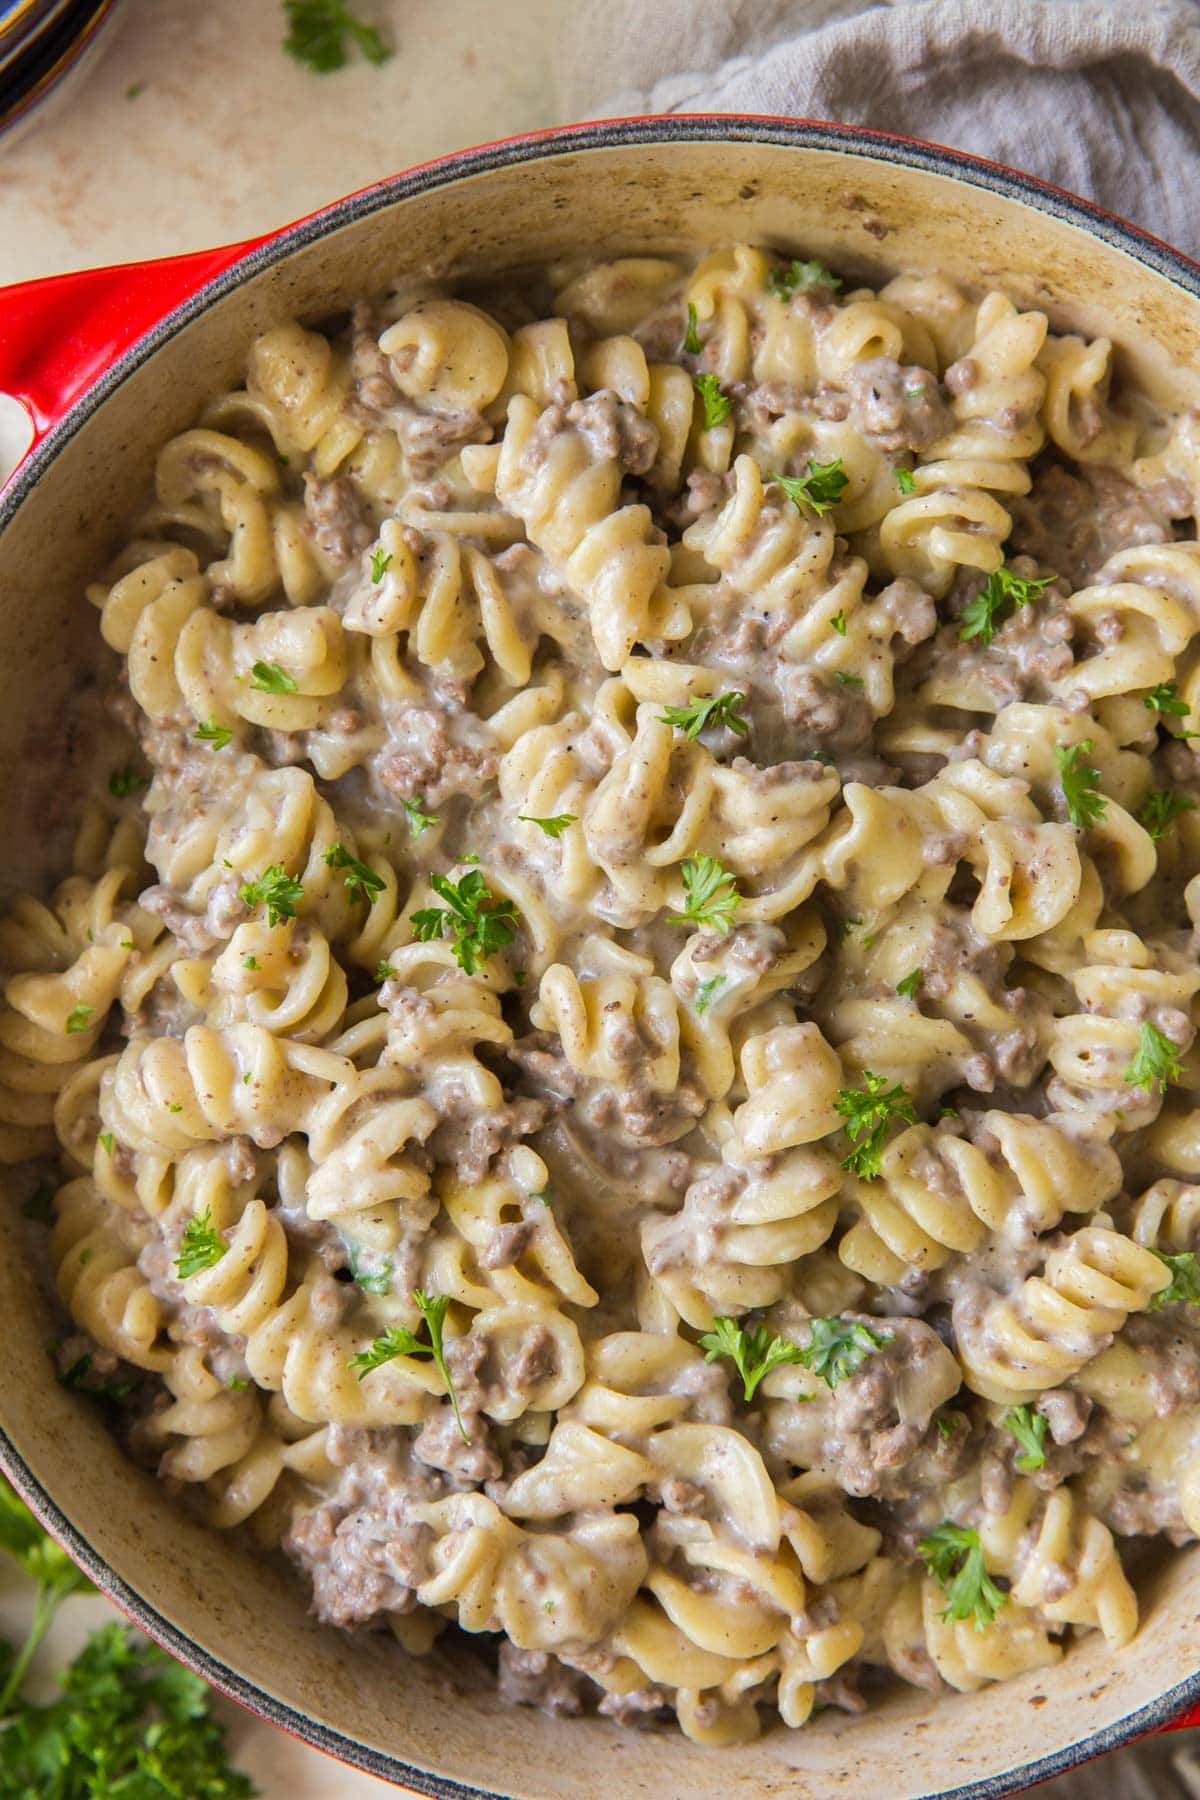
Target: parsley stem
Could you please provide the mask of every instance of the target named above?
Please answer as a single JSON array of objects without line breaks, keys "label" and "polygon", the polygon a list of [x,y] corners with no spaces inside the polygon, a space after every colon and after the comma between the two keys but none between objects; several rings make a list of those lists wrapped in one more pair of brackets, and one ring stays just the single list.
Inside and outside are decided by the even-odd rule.
[{"label": "parsley stem", "polygon": [[57,1590],[42,1581],[37,1586],[32,1621],[21,1649],[14,1661],[0,1695],[0,1720],[6,1717],[12,1703],[18,1695],[33,1658],[46,1634],[64,1595],[63,1590]]}]

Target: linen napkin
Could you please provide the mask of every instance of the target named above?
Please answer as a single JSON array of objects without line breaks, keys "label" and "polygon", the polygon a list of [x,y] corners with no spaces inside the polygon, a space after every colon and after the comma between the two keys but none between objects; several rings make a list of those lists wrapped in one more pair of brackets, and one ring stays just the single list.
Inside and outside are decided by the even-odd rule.
[{"label": "linen napkin", "polygon": [[865,7],[859,0],[636,0],[576,0],[558,56],[561,117],[596,117],[686,111],[761,112],[850,122],[932,140],[1016,166],[1099,202],[1194,256],[1200,254],[1200,208],[1194,199],[1200,164],[1200,7],[1192,0],[880,0]]}]

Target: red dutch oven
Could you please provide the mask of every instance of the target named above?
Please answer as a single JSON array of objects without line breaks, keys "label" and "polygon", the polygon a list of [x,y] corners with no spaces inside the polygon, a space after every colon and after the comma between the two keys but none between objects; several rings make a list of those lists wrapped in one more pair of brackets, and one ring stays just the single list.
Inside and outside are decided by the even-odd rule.
[{"label": "red dutch oven", "polygon": [[[0,788],[8,892],[60,874],[72,800],[55,747],[82,728],[71,709],[71,690],[99,652],[94,615],[80,598],[148,486],[156,446],[195,417],[210,394],[237,383],[251,338],[286,317],[325,317],[412,269],[447,279],[536,265],[581,250],[598,257],[754,240],[819,258],[847,276],[878,283],[900,268],[939,269],[971,287],[995,283],[1063,328],[1112,337],[1124,370],[1177,404],[1200,340],[1200,266],[1120,219],[1019,173],[928,144],[821,123],[743,116],[683,116],[568,127],[464,152],[384,181],[262,238],[184,257],[68,275],[0,290],[0,388],[27,408],[33,441],[0,496]],[[8,1319],[0,1403],[0,1465],[45,1524],[123,1611],[182,1660],[247,1707],[331,1754],[426,1795],[554,1800],[676,1796],[694,1800],[904,1800],[921,1795],[983,1800],[1017,1791],[1150,1731],[1200,1720],[1200,1546],[1167,1555],[1141,1584],[1143,1626],[1119,1655],[1090,1632],[1056,1666],[966,1695],[896,1691],[858,1720],[827,1711],[801,1732],[776,1728],[733,1751],[701,1750],[672,1732],[623,1732],[602,1719],[562,1720],[502,1706],[463,1645],[412,1661],[384,1638],[324,1629],[309,1616],[300,1583],[272,1559],[192,1523],[151,1478],[130,1466],[88,1401],[59,1387],[45,1346],[56,1325],[11,1208],[0,1209],[0,1315]]]}]

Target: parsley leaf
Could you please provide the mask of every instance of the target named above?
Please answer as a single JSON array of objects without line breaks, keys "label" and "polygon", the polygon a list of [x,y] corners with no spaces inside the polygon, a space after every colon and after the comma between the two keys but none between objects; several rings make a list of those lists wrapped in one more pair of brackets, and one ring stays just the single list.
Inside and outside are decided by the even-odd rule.
[{"label": "parsley leaf", "polygon": [[192,735],[194,739],[210,743],[214,751],[222,749],[228,745],[234,734],[231,728],[218,725],[213,717],[199,724]]},{"label": "parsley leaf", "polygon": [[1055,760],[1061,776],[1061,786],[1070,821],[1078,828],[1087,829],[1105,818],[1108,803],[1107,798],[1099,790],[1099,771],[1093,766],[1079,759],[1091,754],[1092,742],[1090,738],[1071,746],[1055,746]]},{"label": "parsley leaf", "polygon": [[332,72],[345,66],[348,59],[348,39],[357,45],[365,60],[374,65],[382,64],[392,55],[377,29],[355,18],[343,0],[282,0],[289,30],[283,44],[286,52],[318,73]]},{"label": "parsley leaf", "polygon": [[380,546],[371,551],[370,562],[370,577],[373,584],[377,584],[382,581],[383,577],[393,560],[392,552],[385,552]]},{"label": "parsley leaf", "polygon": [[913,471],[902,467],[897,467],[894,471],[894,477],[897,488],[902,495],[909,496],[915,492],[915,476]]},{"label": "parsley leaf", "polygon": [[840,609],[830,618],[830,625],[836,633],[844,638],[847,634],[847,625],[844,610]]},{"label": "parsley leaf", "polygon": [[796,477],[776,474],[773,478],[801,512],[806,504],[816,516],[822,516],[839,502],[848,483],[842,459],[836,458],[827,463],[817,463],[810,458],[805,475]]},{"label": "parsley leaf", "polygon": [[557,815],[542,817],[523,815],[518,815],[519,820],[538,825],[545,835],[553,839],[560,838],[567,827],[576,822],[578,816],[572,813],[564,813]]},{"label": "parsley leaf", "polygon": [[94,1008],[89,1005],[81,1003],[72,1008],[66,1019],[66,1033],[71,1034],[83,1032],[89,1029],[89,1024]]},{"label": "parsley leaf", "polygon": [[732,411],[732,399],[721,391],[718,376],[710,371],[693,377],[693,386],[702,401],[704,429],[711,429],[723,423]]},{"label": "parsley leaf", "polygon": [[[1158,684],[1143,699],[1143,705],[1149,710],[1164,716],[1179,717],[1187,717],[1190,710],[1188,703],[1179,698],[1175,680]],[[1173,735],[1183,740],[1200,735],[1200,733],[1185,731]]]},{"label": "parsley leaf", "polygon": [[80,1591],[91,1591],[91,1583],[65,1552],[45,1533],[24,1504],[4,1480],[0,1477],[0,1548],[16,1560],[24,1572],[41,1586],[60,1595]]},{"label": "parsley leaf", "polygon": [[666,706],[658,721],[683,731],[688,741],[694,741],[702,731],[711,726],[723,727],[738,736],[747,736],[749,727],[741,712],[746,696],[736,690],[705,698],[698,698],[683,706]]},{"label": "parsley leaf", "polygon": [[1055,576],[1034,579],[1018,576],[1005,566],[991,572],[982,590],[964,607],[960,617],[959,639],[967,640],[979,637],[985,645],[990,645],[996,632],[1018,608],[1030,605],[1039,598]]},{"label": "parsley leaf", "polygon": [[856,689],[863,689],[865,684],[863,677],[839,669],[835,674],[835,678],[839,684]]},{"label": "parsley leaf", "polygon": [[1164,1305],[1178,1302],[1195,1303],[1200,1300],[1200,1270],[1195,1252],[1187,1252],[1176,1255],[1155,1251],[1160,1260],[1166,1265],[1171,1277],[1169,1284],[1158,1290],[1150,1301],[1149,1310],[1154,1311],[1160,1310]]},{"label": "parsley leaf", "polygon": [[832,1389],[858,1370],[870,1355],[892,1340],[893,1334],[885,1331],[877,1334],[858,1321],[818,1317],[810,1321],[811,1337],[809,1345],[800,1352],[799,1360]]},{"label": "parsley leaf", "polygon": [[887,1089],[886,1077],[864,1069],[862,1089],[846,1088],[840,1090],[835,1101],[835,1109],[846,1122],[844,1130],[853,1147],[841,1165],[866,1181],[878,1177],[882,1150],[893,1119],[916,1124],[916,1115],[912,1099],[900,1083]]},{"label": "parsley leaf", "polygon": [[1156,1084],[1162,1091],[1168,1082],[1180,1080],[1182,1074],[1178,1046],[1161,1032],[1152,1022],[1146,1021],[1140,1025],[1138,1049],[1133,1059],[1123,1072],[1122,1079],[1132,1085],[1150,1091]]},{"label": "parsley leaf", "polygon": [[771,1338],[764,1324],[749,1333],[728,1316],[717,1316],[714,1320],[714,1330],[699,1337],[699,1345],[705,1352],[705,1361],[711,1363],[724,1355],[734,1362],[743,1383],[744,1400],[751,1401],[763,1377],[775,1367],[802,1361],[800,1348],[777,1336]]},{"label": "parsley leaf", "polygon": [[459,1432],[464,1442],[471,1441],[463,1423],[455,1388],[446,1362],[443,1333],[445,1316],[450,1303],[448,1295],[432,1296],[418,1289],[413,1291],[412,1298],[428,1328],[430,1343],[421,1342],[406,1326],[392,1325],[364,1351],[351,1358],[348,1367],[356,1371],[360,1381],[372,1370],[400,1355],[432,1356],[445,1382]]},{"label": "parsley leaf", "polygon": [[433,890],[447,901],[449,910],[438,908],[420,909],[411,916],[414,930],[420,942],[443,938],[448,921],[452,929],[454,954],[460,967],[471,976],[491,956],[514,941],[520,915],[514,902],[507,898],[496,899],[481,869],[470,869],[456,884],[437,872],[428,877]]},{"label": "parsley leaf", "polygon": [[730,931],[735,910],[740,899],[733,877],[716,858],[705,854],[684,859],[681,870],[684,892],[682,913],[669,915],[668,923],[705,925],[725,936]]},{"label": "parsley leaf", "polygon": [[244,883],[240,890],[240,897],[251,909],[262,903],[266,908],[268,927],[276,927],[282,919],[295,917],[297,904],[303,898],[303,887],[299,880],[288,875],[282,865],[274,864],[268,867],[259,878]]},{"label": "parsley leaf", "polygon": [[108,1132],[102,1132],[98,1134],[98,1141],[105,1151],[107,1155],[111,1157],[114,1153],[115,1141],[114,1133]]},{"label": "parsley leaf", "polygon": [[348,1243],[347,1248],[349,1271],[352,1279],[363,1291],[377,1295],[386,1295],[390,1292],[393,1269],[392,1260],[385,1258],[379,1268],[375,1271],[365,1270],[360,1266],[354,1245]]},{"label": "parsley leaf", "polygon": [[180,1240],[179,1253],[175,1261],[176,1274],[181,1281],[210,1268],[225,1256],[228,1247],[213,1225],[211,1206],[206,1206],[188,1220]]},{"label": "parsley leaf", "polygon": [[1197,801],[1189,795],[1181,795],[1169,790],[1155,790],[1150,793],[1136,816],[1153,841],[1160,841],[1178,818],[1195,809]]},{"label": "parsley leaf", "polygon": [[1021,1447],[1021,1453],[1014,1459],[1014,1466],[1019,1472],[1027,1474],[1042,1468],[1046,1460],[1044,1446],[1048,1425],[1047,1417],[1026,1404],[1006,1410],[1001,1420],[1002,1426],[1016,1438]]},{"label": "parsley leaf", "polygon": [[349,853],[340,841],[325,851],[323,859],[327,866],[345,871],[344,879],[346,889],[351,898],[362,898],[369,908],[374,905],[376,899],[386,886],[385,879],[369,866]]},{"label": "parsley leaf", "polygon": [[278,665],[262,661],[256,661],[253,665],[251,686],[253,690],[281,694],[297,692],[298,682]]},{"label": "parsley leaf", "polygon": [[681,347],[682,353],[691,354],[700,354],[702,347],[698,334],[698,320],[696,306],[688,302],[687,309],[687,326]]},{"label": "parsley leaf", "polygon": [[115,798],[126,798],[148,785],[148,778],[140,775],[130,765],[122,769],[112,771],[109,777],[108,786],[110,794]]},{"label": "parsley leaf", "polygon": [[923,971],[918,967],[913,970],[897,984],[895,990],[898,996],[915,999],[918,989],[923,977]]},{"label": "parsley leaf", "polygon": [[705,1016],[721,988],[726,984],[726,977],[717,975],[699,984],[693,1004],[694,1010],[698,1016]]},{"label": "parsley leaf", "polygon": [[975,1530],[945,1522],[918,1543],[917,1551],[930,1573],[947,1591],[947,1605],[940,1616],[952,1622],[973,1618],[976,1629],[982,1629],[993,1621],[1009,1597],[992,1580],[986,1570],[978,1534]]},{"label": "parsley leaf", "polygon": [[425,830],[439,823],[438,817],[424,812],[424,802],[420,796],[402,801],[402,806],[407,818],[413,837],[418,839]]},{"label": "parsley leaf", "polygon": [[819,287],[827,287],[835,291],[842,286],[841,280],[834,275],[819,261],[793,259],[789,262],[776,265],[767,276],[767,290],[776,297],[787,301],[798,291],[808,293]]}]

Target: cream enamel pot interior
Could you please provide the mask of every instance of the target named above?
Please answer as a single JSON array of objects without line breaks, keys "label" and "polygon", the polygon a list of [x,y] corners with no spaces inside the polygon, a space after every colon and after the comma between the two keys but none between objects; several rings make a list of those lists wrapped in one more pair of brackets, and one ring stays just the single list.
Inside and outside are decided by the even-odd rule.
[{"label": "cream enamel pot interior", "polygon": [[[840,128],[771,119],[704,117],[610,123],[549,133],[463,154],[365,190],[241,254],[108,365],[87,313],[103,294],[118,342],[140,328],[147,289],[171,291],[162,267],[41,284],[44,353],[58,364],[58,390],[81,394],[63,418],[29,385],[43,436],[0,498],[0,739],[5,891],[59,874],[71,797],[56,770],[55,746],[72,733],[71,683],[101,649],[94,614],[80,596],[148,484],[156,445],[193,419],[210,393],[237,382],[250,339],[286,317],[324,318],[408,269],[450,278],[535,264],[581,249],[595,256],[753,240],[820,258],[843,274],[877,282],[901,267],[939,268],[970,286],[996,282],[1064,327],[1109,334],[1141,378],[1158,384],[1200,344],[1200,268],[1098,210],[1008,171],[932,147]],[[45,1346],[56,1325],[12,1207],[0,1209],[0,1314],[5,1320],[0,1462],[48,1526],[127,1613],[228,1694],[333,1754],[425,1794],[551,1800],[897,1800],[1004,1795],[1170,1720],[1200,1697],[1200,1547],[1173,1557],[1141,1587],[1144,1625],[1119,1655],[1092,1632],[1055,1668],[968,1695],[893,1694],[861,1720],[828,1711],[802,1732],[774,1728],[755,1745],[704,1752],[671,1731],[624,1733],[601,1719],[565,1721],[502,1706],[464,1657],[411,1662],[383,1638],[323,1629],[308,1615],[303,1587],[281,1564],[189,1522],[156,1482],[127,1463],[92,1404],[58,1386]],[[0,387],[19,388],[20,357],[5,349],[6,295],[0,292]],[[185,291],[234,253],[195,261]]]}]

